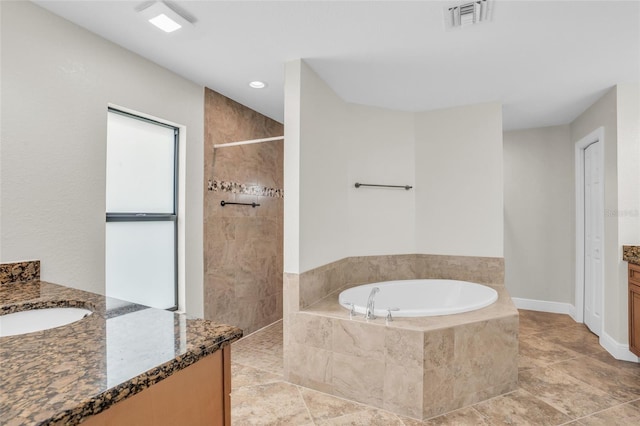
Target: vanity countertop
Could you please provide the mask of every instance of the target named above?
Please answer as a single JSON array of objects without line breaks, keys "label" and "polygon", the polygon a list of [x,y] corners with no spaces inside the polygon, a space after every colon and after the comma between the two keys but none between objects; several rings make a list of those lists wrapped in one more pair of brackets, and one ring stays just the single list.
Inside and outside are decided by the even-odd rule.
[{"label": "vanity countertop", "polygon": [[630,245],[628,246],[623,246],[623,259],[631,264],[640,265],[640,246],[634,246]]},{"label": "vanity countertop", "polygon": [[16,336],[0,337],[0,424],[6,426],[40,424],[77,424],[87,417],[100,412],[114,404],[156,383],[240,338],[243,332],[236,327],[214,323],[206,320],[188,318],[184,315],[109,298],[96,294],[35,280],[27,282],[0,284],[0,314],[29,309],[59,306],[83,307],[93,311],[92,315],[66,326]]}]

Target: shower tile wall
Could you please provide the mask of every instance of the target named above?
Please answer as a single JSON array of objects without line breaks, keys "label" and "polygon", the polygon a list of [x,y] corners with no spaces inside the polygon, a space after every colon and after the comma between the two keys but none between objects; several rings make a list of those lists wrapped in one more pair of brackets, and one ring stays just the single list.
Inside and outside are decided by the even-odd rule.
[{"label": "shower tile wall", "polygon": [[[205,279],[204,286],[204,310],[206,319],[236,325],[248,334],[282,318],[283,188],[283,141],[214,149],[212,145],[251,139],[279,136],[283,134],[283,125],[209,89],[205,89],[205,125],[204,246]],[[222,200],[232,202],[260,203],[259,207],[228,205],[223,207],[219,204]]]}]

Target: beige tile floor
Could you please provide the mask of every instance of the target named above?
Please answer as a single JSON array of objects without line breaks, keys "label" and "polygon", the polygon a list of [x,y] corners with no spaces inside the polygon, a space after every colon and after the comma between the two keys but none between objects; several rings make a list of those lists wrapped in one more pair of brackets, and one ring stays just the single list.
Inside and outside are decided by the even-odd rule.
[{"label": "beige tile floor", "polygon": [[615,360],[597,343],[597,337],[565,315],[520,310],[520,331],[519,388],[515,391],[423,422],[399,416],[389,412],[338,398],[283,381],[282,340],[282,322],[278,322],[237,342],[232,345],[232,422],[233,426],[256,425],[377,425],[383,426],[452,425],[640,425],[640,365]]}]

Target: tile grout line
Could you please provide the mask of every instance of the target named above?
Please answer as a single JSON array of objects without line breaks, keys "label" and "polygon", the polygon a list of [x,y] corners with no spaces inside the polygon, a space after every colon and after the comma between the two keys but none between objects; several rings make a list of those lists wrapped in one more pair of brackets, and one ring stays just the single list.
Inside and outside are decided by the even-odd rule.
[{"label": "tile grout line", "polygon": [[232,389],[232,393],[240,390],[245,389],[255,388],[260,386],[264,386],[278,383],[289,384],[288,382],[285,382],[281,380],[275,380],[277,381],[262,383],[252,384],[244,386],[241,386],[234,389]]},{"label": "tile grout line", "polygon": [[404,426],[406,426],[406,424],[398,414],[382,409],[381,411],[385,411],[390,414],[396,418],[398,422]]},{"label": "tile grout line", "polygon": [[274,326],[279,323],[283,321],[283,319],[279,319],[274,322],[254,331],[238,340],[238,342],[242,341],[249,338],[250,337],[255,335],[260,332],[264,331],[270,327]]},{"label": "tile grout line", "polygon": [[[520,389],[519,388],[509,392],[491,397],[482,401],[480,401],[470,406],[475,408],[477,406],[489,401],[495,400],[502,397],[505,397],[514,393],[518,391]],[[450,413],[455,411],[457,410],[455,410],[448,412]]]},{"label": "tile grout line", "polygon": [[[567,325],[555,326],[553,327],[557,330],[562,330],[577,327],[575,326],[583,323],[580,323],[576,322],[575,324]],[[548,333],[548,329],[544,329],[546,330],[541,330],[532,332],[524,333],[526,336],[524,337],[528,337],[528,335],[537,335],[545,333]],[[520,336],[523,333],[519,333]]]},{"label": "tile grout line", "polygon": [[[559,361],[548,365],[549,366],[541,368],[549,368],[557,374],[568,377],[569,379],[577,382],[581,385],[594,390],[602,392],[616,402],[615,404],[597,411],[581,416],[576,417],[569,421],[562,424],[565,424],[592,416],[596,414],[634,401],[635,400],[626,401],[622,401],[618,398],[589,383],[583,381],[560,370],[552,368],[552,365],[565,361]],[[566,415],[572,417],[571,415],[555,405],[554,403],[545,401],[534,395],[534,396]],[[568,360],[588,357],[588,355],[582,355],[582,356],[572,358]]]},{"label": "tile grout line", "polygon": [[558,409],[553,405],[542,399],[525,389],[519,386],[518,389],[519,390],[524,392],[531,396],[534,399],[542,403],[547,405],[559,413],[569,418],[569,421],[573,421],[576,419],[574,419],[563,411]]},{"label": "tile grout line", "polygon": [[489,426],[494,426],[493,422],[486,416],[478,410],[476,409],[476,405],[478,405],[479,404],[475,404],[469,407],[480,416],[483,420],[487,422]]},{"label": "tile grout line", "polygon": [[[580,382],[580,383],[596,389],[601,390],[593,385],[569,374],[552,367],[562,362],[580,359],[581,358],[588,358],[593,360],[606,366],[616,368],[601,361],[596,358],[593,358],[588,355],[589,354],[578,357],[572,358],[568,360],[563,361],[559,361],[551,364],[548,367],[555,371],[555,372],[563,374],[568,376]],[[613,396],[608,393],[603,391],[606,394],[615,400],[619,400],[619,398]],[[630,402],[635,400],[630,400]]]},{"label": "tile grout line", "polygon": [[300,388],[300,386],[296,385],[295,384],[298,394],[299,395],[308,414],[312,425],[316,425],[316,423],[312,414],[309,408]]},{"label": "tile grout line", "polygon": [[[573,381],[586,388],[593,391],[601,392],[612,399],[617,403],[601,410],[582,416],[577,417],[574,419],[583,418],[589,416],[597,412],[603,411],[632,401],[620,401],[620,399],[614,396],[591,384],[578,379],[560,370],[554,369],[550,367],[542,367],[541,369],[549,368],[550,369],[557,374],[558,374],[569,379],[569,382]],[[560,407],[556,406],[554,402],[549,402],[542,400],[559,411],[571,417],[570,414],[565,412],[565,410]]]},{"label": "tile grout line", "polygon": [[[338,416],[330,418],[331,420],[336,419],[347,416],[353,414],[363,412],[368,410],[384,412],[397,418],[400,423],[405,424],[398,414],[390,411],[360,402],[355,401],[351,400],[324,392],[302,386],[303,385],[295,385],[301,394],[301,389],[308,389],[314,392],[319,393],[337,399],[350,403],[357,405],[360,409],[353,413],[342,414]],[[306,401],[303,396],[305,403],[306,406]]]},{"label": "tile grout line", "polygon": [[[545,403],[566,416],[570,419],[566,422],[562,423],[563,424],[570,423],[570,422],[578,420],[580,418],[588,417],[589,416],[596,413],[597,412],[586,414],[588,415],[582,416],[574,417],[575,415],[570,414],[560,407],[559,407],[554,403],[532,394],[533,397]],[[614,406],[610,406],[602,410],[606,410],[613,407]],[[605,395],[609,396],[611,395],[607,394]]]},{"label": "tile grout line", "polygon": [[361,413],[366,411],[366,409],[363,409],[352,413],[344,414],[343,414],[339,416],[330,418],[331,419],[324,419],[333,421],[336,420],[349,416]]},{"label": "tile grout line", "polygon": [[569,425],[573,423],[577,422],[577,424],[582,425],[577,419],[573,419],[563,423],[557,426],[562,426]]},{"label": "tile grout line", "polygon": [[[625,405],[640,399],[640,398],[627,401],[620,401],[620,399],[591,384],[569,374],[553,367],[564,362],[586,358],[607,365],[606,363],[593,356],[596,352],[591,353],[582,353],[577,356],[557,361],[550,363],[543,367],[535,367],[543,369],[548,368],[554,371],[555,373],[560,374],[580,383],[582,385],[595,390],[602,392],[618,403],[586,415],[574,418],[561,424],[564,425],[574,422],[574,421],[583,424],[578,420],[585,419],[611,409]],[[552,403],[542,400],[541,400],[567,416],[571,417],[569,414],[558,408]],[[539,399],[537,396],[533,395],[535,398]],[[569,350],[575,351],[569,347]],[[555,344],[555,342],[550,342]]]},{"label": "tile grout line", "polygon": [[232,390],[232,394],[244,391],[253,390],[257,389],[263,386],[274,384],[282,383],[284,382],[272,382],[270,383],[260,384],[243,386]]},{"label": "tile grout line", "polygon": [[[578,360],[582,358],[586,358],[589,356],[585,355],[580,355],[578,356],[569,358],[552,362],[548,364],[543,367],[538,367],[541,368],[551,368],[555,371],[562,372],[558,370],[553,368],[555,366],[561,363],[569,361]],[[587,382],[583,382],[580,380],[583,384]],[[575,378],[578,380],[580,379]],[[572,377],[574,376],[569,376]]]},{"label": "tile grout line", "polygon": [[259,371],[262,372],[268,373],[277,376],[282,377],[281,381],[284,381],[284,375],[280,373],[276,373],[272,371],[250,365],[241,362],[233,361],[232,360],[232,365],[238,365],[244,367],[251,368]]},{"label": "tile grout line", "polygon": [[[584,381],[577,377],[568,374],[554,367],[563,362],[584,358],[607,364],[595,357],[598,352],[591,352],[587,353],[581,353],[577,356],[549,363],[545,366],[537,368],[548,368],[559,374],[566,376],[592,389],[603,392],[618,403],[587,415],[578,417],[562,424],[568,424],[575,421],[581,424],[580,419],[584,419],[598,414],[599,413],[624,405],[629,404],[636,400],[640,400],[640,398],[627,401],[621,401],[616,397],[591,384]],[[527,333],[528,336],[534,336],[546,340],[542,335],[545,331],[539,331],[541,332]],[[562,344],[547,340],[551,343],[562,346]],[[573,326],[562,326],[561,329],[566,329]],[[573,348],[565,348],[575,352],[576,352]],[[554,404],[546,403],[548,404],[557,409]],[[563,410],[559,410],[560,412],[564,412]]]},{"label": "tile grout line", "polygon": [[[601,413],[621,406],[629,404],[632,402],[636,401],[636,399],[628,401],[624,402],[623,402],[599,411],[592,413],[588,415],[584,416],[574,419],[574,421],[577,421],[591,417]],[[639,411],[640,412],[638,409],[632,406],[631,408],[633,408]]]},{"label": "tile grout line", "polygon": [[515,390],[499,395],[494,396],[485,400],[477,402],[477,403],[449,411],[445,413],[439,414],[429,418],[422,420],[423,423],[427,421],[431,420],[454,413],[454,412],[468,408],[472,409],[479,414],[482,419],[487,420],[490,426],[494,426],[492,422],[475,407],[478,405],[510,395],[518,391],[516,388]]}]

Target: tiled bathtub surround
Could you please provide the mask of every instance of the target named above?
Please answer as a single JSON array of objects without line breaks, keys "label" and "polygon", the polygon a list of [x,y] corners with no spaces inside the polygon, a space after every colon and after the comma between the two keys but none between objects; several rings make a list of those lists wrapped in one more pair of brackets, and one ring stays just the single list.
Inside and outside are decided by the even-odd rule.
[{"label": "tiled bathtub surround", "polygon": [[[292,384],[283,382],[282,351],[282,324],[279,322],[232,344],[233,362],[232,425],[251,424],[325,426],[365,425],[392,426],[432,426],[567,425],[640,426],[640,364],[615,360],[598,344],[598,337],[591,333],[583,324],[577,323],[567,315],[519,310],[519,382],[517,390],[422,422],[378,408],[351,401]],[[256,422],[256,413],[260,413],[260,420]]]},{"label": "tiled bathtub surround", "polygon": [[[209,89],[205,89],[205,177],[209,182],[204,191],[204,250],[205,262],[204,307],[205,318],[219,322],[237,325],[247,334],[274,322],[282,317],[283,201],[282,197],[283,177],[283,142],[279,141],[213,149],[213,145],[245,140],[283,135],[282,125]],[[228,202],[259,203],[260,207],[230,205],[223,207],[219,204],[223,200]]]},{"label": "tiled bathtub surround", "polygon": [[40,279],[40,260],[30,260],[32,261],[27,261],[4,263],[0,264],[0,285],[9,283],[22,282],[26,282]]},{"label": "tiled bathtub surround", "polygon": [[[432,417],[515,389],[517,385],[518,315],[503,284],[503,259],[425,255],[400,255],[350,258],[301,274],[285,274],[284,363],[285,378],[291,382],[327,393],[389,410],[402,415],[420,419]],[[398,279],[412,279],[416,278],[438,278],[467,280],[491,285],[498,291],[499,299],[495,304],[481,310],[448,316],[413,318],[397,318],[389,325],[385,325],[384,317],[368,322],[360,316],[349,320],[347,311],[337,303],[337,294],[340,289],[364,283]]]},{"label": "tiled bathtub surround", "polygon": [[293,383],[419,419],[427,418],[463,407],[515,389],[517,385],[518,316],[505,289],[501,287],[499,302],[480,311],[440,317],[416,318],[398,318],[388,327],[382,317],[367,323],[361,316],[350,320],[341,306],[326,300],[302,312],[290,314],[290,339],[285,349],[285,377]]},{"label": "tiled bathtub surround", "polygon": [[428,278],[451,279],[468,281],[495,286],[504,284],[504,259],[500,258],[415,254],[396,255],[353,257],[343,259],[303,273],[299,275],[299,294],[300,308],[306,307],[339,290],[366,283],[394,280]]}]

